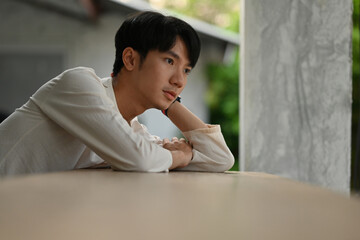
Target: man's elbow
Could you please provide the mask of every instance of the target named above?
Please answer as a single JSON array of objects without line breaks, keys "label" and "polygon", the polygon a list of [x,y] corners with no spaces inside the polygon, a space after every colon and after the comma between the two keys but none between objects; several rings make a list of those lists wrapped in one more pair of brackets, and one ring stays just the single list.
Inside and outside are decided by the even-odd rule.
[{"label": "man's elbow", "polygon": [[220,172],[218,173],[224,172],[229,170],[233,167],[235,160],[233,155],[230,151],[228,152],[224,152],[220,154],[219,153],[216,155],[212,155],[211,162],[212,162],[211,164],[212,166],[208,169],[207,167],[207,171],[216,172]]},{"label": "man's elbow", "polygon": [[224,155],[224,159],[222,163],[219,167],[220,172],[224,172],[230,170],[233,166],[235,162],[235,159],[232,153],[231,152],[229,153],[225,156]]}]

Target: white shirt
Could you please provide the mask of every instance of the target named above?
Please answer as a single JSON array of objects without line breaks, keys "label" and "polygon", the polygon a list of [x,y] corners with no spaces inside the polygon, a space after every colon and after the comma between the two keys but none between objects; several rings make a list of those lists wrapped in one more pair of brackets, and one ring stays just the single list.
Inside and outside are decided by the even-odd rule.
[{"label": "white shirt", "polygon": [[[92,167],[106,162],[115,170],[156,172],[167,171],[172,164],[172,156],[170,152],[162,147],[160,138],[152,135],[147,131],[146,127],[139,123],[136,118],[132,120],[130,126],[118,111],[111,78],[100,79],[95,73],[93,69],[78,67],[64,72],[45,84],[21,107],[0,124],[0,176],[28,173],[50,172]],[[186,138],[193,143],[193,158],[190,164],[181,170],[222,172],[231,168],[234,162],[234,158],[227,146],[221,133],[220,126],[216,125],[210,125],[205,129],[198,129],[183,133]]]}]

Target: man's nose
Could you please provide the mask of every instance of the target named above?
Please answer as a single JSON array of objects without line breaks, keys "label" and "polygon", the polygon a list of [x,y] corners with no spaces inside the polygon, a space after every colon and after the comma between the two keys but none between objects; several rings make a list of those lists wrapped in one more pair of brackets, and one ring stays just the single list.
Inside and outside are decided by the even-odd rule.
[{"label": "man's nose", "polygon": [[180,70],[179,70],[175,72],[174,73],[171,78],[170,81],[171,84],[176,86],[180,88],[185,84],[185,80],[186,80],[184,75],[182,71]]}]

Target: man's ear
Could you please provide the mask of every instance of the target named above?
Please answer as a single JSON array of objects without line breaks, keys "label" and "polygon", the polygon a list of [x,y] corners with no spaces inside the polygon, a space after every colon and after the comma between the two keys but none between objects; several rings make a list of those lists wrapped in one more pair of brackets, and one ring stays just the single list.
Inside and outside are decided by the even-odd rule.
[{"label": "man's ear", "polygon": [[123,50],[122,58],[124,65],[124,66],[128,71],[132,71],[138,63],[139,59],[139,55],[133,48],[129,47],[128,47]]}]

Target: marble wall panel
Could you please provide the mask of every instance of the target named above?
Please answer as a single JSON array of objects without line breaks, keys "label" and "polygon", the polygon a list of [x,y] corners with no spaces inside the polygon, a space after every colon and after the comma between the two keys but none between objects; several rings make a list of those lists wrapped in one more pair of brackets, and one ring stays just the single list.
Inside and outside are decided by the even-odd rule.
[{"label": "marble wall panel", "polygon": [[348,192],[350,184],[350,151],[352,84],[351,75],[352,61],[351,56],[352,0],[243,0],[242,4],[241,87],[241,170],[267,172],[327,187],[334,190]]}]

